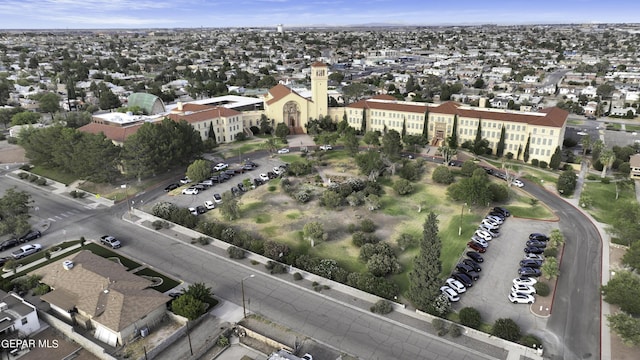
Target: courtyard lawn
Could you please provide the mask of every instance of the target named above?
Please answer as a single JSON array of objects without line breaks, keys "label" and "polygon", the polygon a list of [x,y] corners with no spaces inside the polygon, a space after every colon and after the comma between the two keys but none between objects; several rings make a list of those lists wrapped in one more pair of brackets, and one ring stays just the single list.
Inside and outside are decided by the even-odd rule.
[{"label": "courtyard lawn", "polygon": [[29,170],[29,171],[40,176],[68,185],[72,183],[79,179],[71,174],[67,172],[63,172],[56,169],[45,168],[41,166],[36,166]]},{"label": "courtyard lawn", "polygon": [[592,206],[586,209],[594,218],[600,222],[609,224],[614,222],[614,218],[615,214],[614,210],[620,202],[627,201],[630,199],[635,199],[635,191],[633,187],[627,187],[621,190],[619,194],[619,198],[616,201],[616,184],[613,182],[606,184],[599,182],[586,182],[582,193],[588,195],[592,200]]}]

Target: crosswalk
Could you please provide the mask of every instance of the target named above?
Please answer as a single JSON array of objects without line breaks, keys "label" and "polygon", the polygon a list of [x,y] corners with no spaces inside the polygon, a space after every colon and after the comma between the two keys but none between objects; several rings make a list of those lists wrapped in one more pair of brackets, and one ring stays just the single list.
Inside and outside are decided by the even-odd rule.
[{"label": "crosswalk", "polygon": [[70,210],[65,212],[64,212],[49,218],[47,220],[51,222],[62,221],[70,217],[72,217],[81,213],[81,211],[79,210]]}]

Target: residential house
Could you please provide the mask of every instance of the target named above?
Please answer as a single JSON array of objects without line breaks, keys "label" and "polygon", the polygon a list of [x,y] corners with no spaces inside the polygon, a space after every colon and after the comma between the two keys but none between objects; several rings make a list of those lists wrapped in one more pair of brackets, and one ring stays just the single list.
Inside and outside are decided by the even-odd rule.
[{"label": "residential house", "polygon": [[630,178],[633,179],[640,179],[640,154],[635,154],[630,157],[629,166],[630,164]]},{"label": "residential house", "polygon": [[84,328],[92,330],[95,338],[112,346],[122,345],[139,335],[140,331],[145,328],[150,328],[159,323],[165,315],[167,302],[171,300],[170,297],[150,288],[152,281],[128,272],[126,267],[118,263],[94,254],[86,249],[71,256],[54,262],[32,272],[42,277],[41,282],[50,286],[52,291],[41,297],[58,316]]},{"label": "residential house", "polygon": [[6,293],[0,289],[0,337],[12,337],[17,331],[20,337],[27,336],[39,330],[40,324],[36,307],[14,293]]}]

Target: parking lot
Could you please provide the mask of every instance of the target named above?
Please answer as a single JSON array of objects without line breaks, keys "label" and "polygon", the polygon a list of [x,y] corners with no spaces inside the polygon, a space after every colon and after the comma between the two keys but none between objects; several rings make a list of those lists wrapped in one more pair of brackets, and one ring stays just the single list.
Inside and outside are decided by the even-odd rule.
[{"label": "parking lot", "polygon": [[[228,180],[222,183],[216,183],[208,189],[201,191],[196,195],[185,195],[181,194],[181,190],[191,185],[196,185],[192,183],[186,185],[182,185],[176,190],[174,190],[159,198],[157,202],[167,201],[175,204],[179,207],[189,208],[203,205],[206,200],[213,200],[213,194],[222,194],[228,191],[233,187],[247,179],[253,181],[254,178],[258,178],[260,174],[271,171],[275,168],[285,163],[276,156],[274,157],[267,157],[251,160],[258,165],[258,167],[244,173],[235,175]],[[241,164],[233,164],[229,163],[229,169],[239,168]],[[214,209],[213,211],[218,211]]]},{"label": "parking lot", "polygon": [[474,282],[473,286],[460,296],[461,300],[453,305],[454,310],[458,311],[465,307],[473,307],[479,311],[484,323],[491,323],[500,318],[512,318],[520,327],[523,332],[531,332],[544,329],[546,324],[546,319],[533,315],[530,310],[530,305],[524,304],[512,304],[508,299],[513,278],[518,277],[519,262],[523,259],[525,244],[530,233],[538,232],[548,234],[559,226],[557,222],[529,220],[509,217],[504,222],[500,228],[500,237],[493,239],[483,256],[484,262],[480,264],[482,268],[479,281]]}]

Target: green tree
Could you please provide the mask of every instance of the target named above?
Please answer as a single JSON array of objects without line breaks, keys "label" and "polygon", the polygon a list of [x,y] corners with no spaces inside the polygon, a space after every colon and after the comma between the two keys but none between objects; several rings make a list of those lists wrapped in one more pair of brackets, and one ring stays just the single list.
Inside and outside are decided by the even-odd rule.
[{"label": "green tree", "polygon": [[318,242],[322,241],[325,234],[324,227],[320,222],[316,221],[312,221],[305,224],[303,228],[303,235],[306,240],[309,240],[312,247]]},{"label": "green tree", "polygon": [[633,316],[637,317],[640,313],[640,277],[628,271],[618,271],[609,281],[606,285],[602,286],[602,291],[604,296],[604,300],[609,303],[620,306],[621,310]]},{"label": "green tree", "polygon": [[521,145],[519,145],[518,148],[516,159],[517,160],[519,160],[522,154],[523,150]]},{"label": "green tree", "polygon": [[520,339],[521,335],[521,331],[518,325],[512,319],[508,318],[503,318],[496,320],[491,331],[493,335],[511,342],[515,342]]},{"label": "green tree", "polygon": [[426,142],[427,141],[429,140],[429,134],[428,130],[429,122],[429,112],[428,107],[425,111],[424,116],[423,126],[422,135]]},{"label": "green tree", "polygon": [[458,136],[457,132],[458,124],[458,118],[457,114],[455,115],[454,116],[453,125],[451,135],[447,140],[449,148],[454,149],[454,150],[458,148]]},{"label": "green tree", "polygon": [[465,307],[460,310],[459,314],[460,322],[462,325],[470,327],[476,329],[482,324],[481,315],[477,309],[470,307]]},{"label": "green tree", "polygon": [[380,146],[380,134],[376,131],[369,131],[364,134],[363,140],[367,145],[372,146]]},{"label": "green tree", "polygon": [[449,147],[450,146],[445,145],[438,148],[438,152],[442,155],[444,162],[445,165],[448,165],[451,160],[453,156],[457,154],[457,150]]},{"label": "green tree", "polygon": [[400,195],[407,195],[413,192],[413,185],[409,180],[403,179],[398,179],[398,180],[394,182],[393,187],[396,192]]},{"label": "green tree", "polygon": [[575,171],[571,168],[567,168],[569,169],[563,171],[559,177],[556,186],[558,191],[565,196],[570,196],[575,190],[577,183]]},{"label": "green tree", "polygon": [[38,122],[41,118],[40,114],[27,111],[17,113],[11,117],[11,125],[14,126],[19,125],[34,124]]},{"label": "green tree", "polygon": [[172,311],[176,314],[184,317],[190,320],[194,320],[198,318],[206,312],[206,307],[205,303],[197,299],[190,295],[184,294],[172,301]]},{"label": "green tree", "polygon": [[285,141],[287,136],[288,136],[290,131],[288,126],[286,124],[282,123],[278,123],[277,127],[276,125],[275,133],[276,137],[277,137]]},{"label": "green tree", "polygon": [[559,265],[557,259],[553,257],[548,257],[542,265],[541,270],[544,276],[547,280],[549,280],[558,276],[559,274]]},{"label": "green tree", "polygon": [[383,135],[382,142],[382,150],[385,155],[392,159],[398,158],[402,147],[400,134],[396,131],[392,129]]},{"label": "green tree", "polygon": [[640,345],[640,319],[624,313],[620,312],[613,315],[607,315],[607,319],[611,328],[621,337],[624,343],[630,346],[636,346]]},{"label": "green tree", "polygon": [[264,134],[271,134],[273,131],[273,127],[272,129],[271,123],[268,118],[265,114],[262,114],[260,120],[260,132]]},{"label": "green tree", "polygon": [[19,191],[15,188],[8,188],[5,192],[4,196],[0,198],[0,214],[2,215],[2,219],[0,222],[0,234],[25,234],[30,228],[29,221],[29,211],[32,207],[33,201],[29,193],[23,191]]},{"label": "green tree", "polygon": [[361,124],[361,133],[365,133],[367,132],[366,119],[366,108],[363,108]]},{"label": "green tree", "polygon": [[217,301],[213,297],[212,287],[207,287],[205,283],[195,283],[190,285],[185,289],[183,289],[183,295],[189,295],[198,300],[204,303],[209,304],[213,304]]},{"label": "green tree", "polygon": [[99,105],[102,110],[108,110],[118,108],[122,105],[120,100],[117,95],[114,94],[110,89],[105,87],[104,89],[100,91],[99,101]]},{"label": "green tree", "polygon": [[54,120],[60,120],[64,123],[66,127],[74,128],[78,128],[90,123],[92,117],[90,113],[85,111],[75,111],[73,112],[67,112],[63,115],[58,118],[54,116]]},{"label": "green tree", "polygon": [[460,174],[466,177],[471,177],[473,174],[479,167],[473,160],[468,160],[463,163],[461,167]]},{"label": "green tree", "polygon": [[472,147],[474,154],[479,155],[485,154],[489,144],[487,140],[482,138],[482,119],[479,119],[475,137]]},{"label": "green tree", "polygon": [[430,212],[425,220],[423,227],[423,236],[420,245],[420,251],[414,260],[414,266],[409,276],[409,297],[416,307],[424,311],[435,312],[433,302],[438,295],[441,282],[439,275],[442,269],[440,257],[442,244],[439,234],[437,214]]},{"label": "green tree", "polygon": [[497,145],[496,152],[496,156],[501,157],[503,156],[505,147],[505,143],[506,133],[505,135],[506,127],[502,125],[501,129],[500,138]]},{"label": "green tree", "polygon": [[607,229],[610,234],[615,237],[622,240],[626,240],[630,246],[635,243],[640,239],[640,213],[640,205],[635,201],[621,201],[614,207],[612,221],[610,225]]},{"label": "green tree", "polygon": [[401,139],[404,140],[406,135],[407,135],[406,122],[406,118],[403,117],[403,120],[401,134]]},{"label": "green tree", "polygon": [[602,163],[603,167],[601,174],[601,178],[602,178],[606,177],[606,173],[609,167],[610,168],[611,167],[615,159],[615,155],[612,149],[604,149],[600,154],[598,160]]},{"label": "green tree", "polygon": [[581,138],[582,152],[582,156],[585,157],[587,153],[587,152],[590,148],[592,143],[591,138],[589,134],[586,135],[585,135]]},{"label": "green tree", "polygon": [[186,172],[187,177],[196,182],[200,182],[210,177],[211,175],[211,164],[208,160],[198,159],[189,165]]},{"label": "green tree", "polygon": [[635,240],[630,246],[624,254],[622,259],[622,263],[627,266],[633,270],[637,272],[640,270],[640,242]]},{"label": "green tree", "polygon": [[348,127],[343,133],[343,137],[342,135],[344,145],[346,150],[353,156],[357,154],[358,152],[358,147],[359,143],[358,139],[355,134],[355,132],[352,128]]},{"label": "green tree", "polygon": [[236,220],[236,219],[240,218],[240,210],[238,200],[230,191],[227,191],[222,194],[222,202],[219,206],[220,211],[222,215],[230,221]]},{"label": "green tree", "polygon": [[529,156],[530,144],[531,135],[529,133],[527,140],[524,150],[523,156],[523,160],[526,164],[529,160]]},{"label": "green tree", "polygon": [[554,170],[558,170],[561,164],[561,151],[559,146],[557,146],[555,150],[553,155],[552,155],[549,163],[549,167]]},{"label": "green tree", "polygon": [[216,145],[217,143],[217,137],[213,126],[213,122],[210,122],[210,124],[208,134],[208,138],[212,140],[213,145]]},{"label": "green tree", "polygon": [[471,177],[463,179],[450,185],[447,189],[447,195],[453,199],[453,200],[460,201],[473,205],[484,205],[490,203],[492,199],[492,194],[488,187],[489,181],[483,169],[477,169]]},{"label": "green tree", "polygon": [[40,96],[38,102],[39,100],[39,110],[45,113],[50,114],[52,120],[54,113],[60,111],[60,97],[55,93],[51,92],[47,92]]},{"label": "green tree", "polygon": [[447,185],[453,183],[454,179],[453,175],[447,166],[441,165],[435,168],[432,174],[432,179],[434,182]]}]

